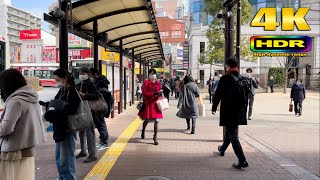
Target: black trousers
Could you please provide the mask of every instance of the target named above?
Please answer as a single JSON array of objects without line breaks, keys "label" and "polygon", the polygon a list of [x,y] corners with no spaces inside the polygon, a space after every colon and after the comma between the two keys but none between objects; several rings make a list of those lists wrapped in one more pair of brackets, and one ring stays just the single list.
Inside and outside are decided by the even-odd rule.
[{"label": "black trousers", "polygon": [[295,114],[302,114],[302,102],[304,101],[294,101],[294,108]]},{"label": "black trousers", "polygon": [[271,92],[272,94],[274,92],[273,87],[274,86],[270,86]]},{"label": "black trousers", "polygon": [[94,124],[95,122],[95,127],[97,128],[100,135],[99,138],[102,144],[103,143],[107,145],[108,145],[108,140],[109,136],[108,132],[107,127],[104,116],[102,113],[96,113],[94,117],[95,117]]},{"label": "black trousers", "polygon": [[239,140],[238,135],[236,133],[237,129],[238,131],[238,126],[226,126],[226,138],[225,138],[222,146],[220,150],[220,151],[225,152],[231,142],[234,151],[237,157],[238,157],[239,163],[245,163],[243,162],[247,160],[246,159],[243,152],[242,147]]},{"label": "black trousers", "polygon": [[164,93],[164,97],[168,99],[168,103],[169,101],[169,96],[170,92],[164,92],[163,95]]}]

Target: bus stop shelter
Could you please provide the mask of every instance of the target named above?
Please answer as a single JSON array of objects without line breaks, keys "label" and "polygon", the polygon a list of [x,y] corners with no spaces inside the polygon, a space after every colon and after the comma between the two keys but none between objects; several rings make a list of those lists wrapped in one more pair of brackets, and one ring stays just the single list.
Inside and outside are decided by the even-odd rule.
[{"label": "bus stop shelter", "polygon": [[[93,51],[94,67],[99,68],[98,53],[98,45],[112,51],[117,51],[120,55],[120,89],[123,90],[126,85],[124,79],[125,75],[123,72],[123,55],[131,56],[132,62],[132,87],[134,87],[134,65],[136,61],[140,63],[140,74],[141,72],[141,64],[149,67],[151,61],[162,61],[165,59],[162,47],[159,30],[151,0],[80,0],[76,1],[64,0],[59,0],[59,8],[44,15],[44,20],[54,25],[59,26],[59,47],[60,67],[67,69],[68,65],[68,32],[72,33],[93,43]],[[126,98],[126,90],[120,94],[120,106],[122,112],[123,102],[123,96]],[[132,104],[134,97],[134,91],[132,91]]]}]

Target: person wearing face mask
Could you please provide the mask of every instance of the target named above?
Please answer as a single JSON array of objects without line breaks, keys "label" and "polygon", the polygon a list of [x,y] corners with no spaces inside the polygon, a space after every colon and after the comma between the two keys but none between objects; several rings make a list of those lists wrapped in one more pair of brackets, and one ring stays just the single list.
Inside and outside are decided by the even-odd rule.
[{"label": "person wearing face mask", "polygon": [[156,102],[161,95],[162,97],[162,88],[160,83],[156,78],[156,70],[151,68],[148,72],[149,76],[149,78],[143,82],[142,91],[144,107],[144,110],[139,112],[138,115],[144,122],[143,121],[143,126],[141,136],[142,139],[146,138],[145,137],[145,131],[146,127],[149,122],[154,122],[154,134],[153,138],[154,142],[154,145],[158,145],[157,136],[159,120],[163,118],[162,112],[157,108]]},{"label": "person wearing face mask", "polygon": [[295,83],[292,87],[291,92],[290,99],[291,97],[291,104],[293,100],[294,102],[294,107],[295,115],[297,115],[301,116],[302,114],[302,104],[305,98],[306,93],[305,92],[305,87],[303,83],[302,85],[302,81],[301,79],[297,79]]},{"label": "person wearing face mask", "polygon": [[[46,112],[45,116],[46,120],[53,122],[53,138],[56,143],[56,153],[55,151],[56,164],[58,171],[59,175],[59,179],[63,180],[65,179],[76,180],[76,158],[75,154],[76,142],[76,132],[70,131],[68,129],[68,116],[76,113],[79,105],[81,101],[77,92],[75,85],[74,79],[68,71],[59,67],[53,74],[56,81],[61,87],[54,99],[57,99],[65,101],[68,103],[65,114],[61,114],[50,116],[49,111]],[[40,104],[44,106],[48,106],[48,103],[40,101]]]},{"label": "person wearing face mask", "polygon": [[254,99],[255,93],[255,89],[259,88],[258,87],[259,82],[258,81],[253,75],[252,77],[252,70],[253,69],[249,68],[247,69],[246,70],[246,77],[248,78],[248,82],[250,90],[249,92],[248,99],[249,103],[248,101],[249,107],[248,116],[248,120],[251,120],[252,119],[252,115]]},{"label": "person wearing face mask", "polygon": [[[75,157],[78,158],[87,157],[87,148],[86,144],[88,144],[88,155],[87,159],[84,160],[84,163],[88,163],[97,160],[96,153],[95,129],[95,128],[93,125],[92,127],[84,130],[79,131],[80,143],[81,149],[80,153]],[[83,100],[91,101],[96,100],[98,100],[99,96],[99,94],[95,86],[89,77],[90,71],[88,67],[81,67],[79,70],[79,78],[81,82],[77,85],[77,89],[79,94]],[[96,113],[92,111],[93,120],[96,120]]]}]

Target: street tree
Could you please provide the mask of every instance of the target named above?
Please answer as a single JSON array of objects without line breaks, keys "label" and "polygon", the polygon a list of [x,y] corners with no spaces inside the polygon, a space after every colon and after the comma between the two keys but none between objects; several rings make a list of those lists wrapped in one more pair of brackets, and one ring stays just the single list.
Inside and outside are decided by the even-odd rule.
[{"label": "street tree", "polygon": [[[205,55],[208,56],[204,64],[217,63],[223,63],[224,51],[224,21],[217,18],[214,18],[209,27],[209,29],[206,34],[209,42],[209,44]],[[257,57],[253,57],[253,54],[250,49],[250,39],[246,36],[242,36],[240,44],[241,48],[241,56],[243,60],[248,61],[253,61],[257,60]],[[223,9],[222,5],[221,0],[205,0],[205,12],[206,12],[214,17]],[[242,5],[241,24],[248,24],[252,17],[251,12],[251,6],[248,0],[242,0]],[[236,19],[237,14],[234,12],[234,18]],[[236,20],[234,24],[234,30],[236,25]],[[200,61],[206,58],[199,58]],[[234,41],[234,50],[236,47]],[[213,59],[209,58],[210,54]]]},{"label": "street tree", "polygon": [[[288,57],[278,57],[278,61],[279,65],[282,69],[283,77],[283,93],[286,93],[287,91],[288,75],[291,73],[293,73],[295,78],[297,77],[296,73],[296,68],[298,68],[300,63],[298,62],[297,64],[297,60],[296,57],[292,57],[290,60]],[[292,69],[292,71],[288,71],[291,69]]]}]

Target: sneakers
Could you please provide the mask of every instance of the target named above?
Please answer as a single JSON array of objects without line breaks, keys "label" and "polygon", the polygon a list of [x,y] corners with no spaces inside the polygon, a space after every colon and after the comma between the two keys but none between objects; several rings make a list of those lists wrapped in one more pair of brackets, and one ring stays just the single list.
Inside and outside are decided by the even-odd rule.
[{"label": "sneakers", "polygon": [[108,145],[101,142],[101,141],[98,143],[96,143],[96,150],[100,151],[101,150],[107,149],[110,147]]},{"label": "sneakers", "polygon": [[106,144],[101,144],[103,143],[99,144],[99,146],[96,146],[98,152],[99,151],[106,149],[109,149],[109,146]]}]

